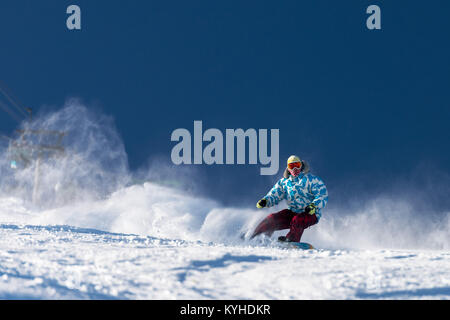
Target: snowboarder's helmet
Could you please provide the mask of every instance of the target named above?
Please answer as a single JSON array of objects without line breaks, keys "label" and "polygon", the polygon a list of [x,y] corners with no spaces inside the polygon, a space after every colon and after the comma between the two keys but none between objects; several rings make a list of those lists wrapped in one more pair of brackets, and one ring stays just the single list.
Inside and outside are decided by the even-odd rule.
[{"label": "snowboarder's helmet", "polygon": [[289,168],[290,164],[301,164],[301,161],[299,157],[295,155],[293,155],[289,157],[287,161],[287,165]]},{"label": "snowboarder's helmet", "polygon": [[292,176],[296,177],[300,174],[302,166],[302,162],[298,156],[293,155],[289,157],[287,161],[287,168],[289,172]]}]

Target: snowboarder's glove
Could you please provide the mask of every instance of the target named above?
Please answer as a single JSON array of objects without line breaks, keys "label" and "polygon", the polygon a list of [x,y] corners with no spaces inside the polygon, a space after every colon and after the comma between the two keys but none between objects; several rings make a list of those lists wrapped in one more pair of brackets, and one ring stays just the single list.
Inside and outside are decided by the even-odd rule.
[{"label": "snowboarder's glove", "polygon": [[257,204],[256,205],[257,208],[262,208],[266,207],[267,203],[267,200],[263,198],[264,199],[259,200]]},{"label": "snowboarder's glove", "polygon": [[312,203],[308,205],[305,209],[305,213],[312,215],[316,213],[316,207],[314,203]]}]

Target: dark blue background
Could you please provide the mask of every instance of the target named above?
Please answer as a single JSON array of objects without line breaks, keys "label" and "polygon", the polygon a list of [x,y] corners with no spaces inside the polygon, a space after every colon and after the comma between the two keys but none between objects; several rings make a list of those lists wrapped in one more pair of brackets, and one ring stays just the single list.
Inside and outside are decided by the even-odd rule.
[{"label": "dark blue background", "polygon": [[[45,105],[60,107],[69,96],[80,97],[89,105],[113,116],[129,156],[130,167],[134,170],[157,158],[170,164],[170,133],[177,128],[193,129],[193,120],[202,120],[204,128],[268,128],[280,128],[280,172],[277,176],[265,177],[259,175],[259,165],[178,167],[173,171],[193,170],[198,190],[227,204],[253,205],[281,175],[286,158],[294,153],[310,161],[314,171],[325,180],[330,192],[331,205],[344,203],[354,197],[387,194],[393,198],[412,197],[440,210],[448,210],[450,156],[448,123],[450,118],[450,3],[446,1],[140,1],[48,1],[2,0],[0,4],[1,78],[23,103],[38,110]],[[74,32],[66,29],[66,7],[71,4],[80,5],[82,12],[82,30]],[[371,3],[381,6],[382,30],[370,31],[366,27],[366,9]],[[10,134],[16,123],[2,111],[0,119],[0,133]]]}]

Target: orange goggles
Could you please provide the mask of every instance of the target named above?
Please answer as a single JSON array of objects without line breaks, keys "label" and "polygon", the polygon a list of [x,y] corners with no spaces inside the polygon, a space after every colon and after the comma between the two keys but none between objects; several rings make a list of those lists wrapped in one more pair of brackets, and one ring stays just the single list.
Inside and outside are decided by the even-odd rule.
[{"label": "orange goggles", "polygon": [[292,163],[289,163],[288,166],[289,169],[300,168],[301,168],[302,165],[301,162],[296,162]]}]

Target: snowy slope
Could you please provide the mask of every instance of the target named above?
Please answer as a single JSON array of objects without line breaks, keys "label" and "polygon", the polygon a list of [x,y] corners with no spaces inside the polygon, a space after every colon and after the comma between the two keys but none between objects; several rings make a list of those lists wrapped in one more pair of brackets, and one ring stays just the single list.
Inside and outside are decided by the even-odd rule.
[{"label": "snowy slope", "polygon": [[441,251],[407,250],[331,250],[297,251],[257,245],[226,245],[194,241],[172,240],[153,237],[114,233],[64,226],[40,226],[5,224],[0,226],[0,299],[7,299],[446,299],[450,298],[450,253]]},{"label": "snowy slope", "polygon": [[[5,299],[419,299],[450,299],[450,254],[446,243],[434,241],[437,233],[442,241],[447,241],[448,229],[436,230],[432,238],[421,237],[425,247],[413,248],[396,248],[386,243],[372,241],[373,235],[364,230],[363,234],[354,232],[354,241],[349,241],[347,247],[336,248],[337,238],[350,230],[345,221],[326,219],[305,232],[304,238],[317,246],[319,250],[307,251],[289,250],[278,247],[274,241],[266,238],[248,242],[238,240],[239,233],[252,228],[267,212],[216,207],[214,201],[186,196],[181,192],[149,183],[123,188],[105,200],[79,203],[48,210],[36,209],[15,198],[0,198],[0,298]],[[371,221],[374,232],[380,228]],[[406,237],[405,229],[399,236]]]}]

